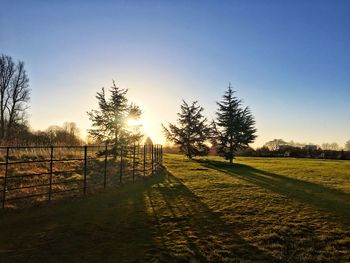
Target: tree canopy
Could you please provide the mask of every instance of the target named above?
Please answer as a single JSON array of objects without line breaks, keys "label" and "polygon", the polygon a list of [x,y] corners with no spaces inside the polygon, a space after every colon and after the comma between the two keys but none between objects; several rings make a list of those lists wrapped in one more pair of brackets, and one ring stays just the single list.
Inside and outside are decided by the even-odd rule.
[{"label": "tree canopy", "polygon": [[232,163],[236,151],[245,148],[256,139],[256,135],[255,120],[248,107],[242,107],[242,101],[236,97],[230,84],[221,101],[217,102],[218,108],[216,114],[217,117],[214,123],[214,130],[217,138],[218,146],[218,154],[224,157]]},{"label": "tree canopy", "polygon": [[132,143],[138,142],[143,136],[138,126],[130,127],[128,125],[128,119],[136,120],[140,119],[142,112],[138,106],[128,101],[127,94],[128,90],[119,88],[113,80],[113,84],[109,90],[109,94],[107,94],[104,88],[99,92],[97,92],[98,108],[97,110],[92,110],[88,112],[89,118],[92,122],[92,129],[88,130],[90,136],[98,142],[106,142],[113,143],[117,146],[120,146]]},{"label": "tree canopy", "polygon": [[209,149],[205,142],[208,140],[211,130],[207,123],[207,119],[202,115],[203,108],[199,106],[197,101],[191,102],[193,103],[189,105],[186,101],[183,100],[180,113],[178,113],[178,125],[176,125],[169,123],[169,129],[163,125],[162,126],[167,140],[172,142],[176,145],[179,146],[180,152],[184,153],[187,157],[191,159],[195,156],[206,155]]}]

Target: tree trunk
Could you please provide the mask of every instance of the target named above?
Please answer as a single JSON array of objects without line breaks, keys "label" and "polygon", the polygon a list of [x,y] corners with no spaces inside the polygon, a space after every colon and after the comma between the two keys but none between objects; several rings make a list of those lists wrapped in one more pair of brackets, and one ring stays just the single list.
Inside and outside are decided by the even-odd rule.
[{"label": "tree trunk", "polygon": [[[114,150],[114,154],[113,155],[115,160],[117,158],[118,154],[119,140],[118,136],[118,132],[116,129],[115,133],[114,144],[115,142]],[[121,156],[122,154],[122,149],[120,146]]]},{"label": "tree trunk", "polygon": [[1,97],[0,114],[0,137],[1,137],[0,139],[3,140],[5,136],[5,128],[4,113],[5,111],[3,103],[4,105],[4,97],[2,91],[1,93]]}]

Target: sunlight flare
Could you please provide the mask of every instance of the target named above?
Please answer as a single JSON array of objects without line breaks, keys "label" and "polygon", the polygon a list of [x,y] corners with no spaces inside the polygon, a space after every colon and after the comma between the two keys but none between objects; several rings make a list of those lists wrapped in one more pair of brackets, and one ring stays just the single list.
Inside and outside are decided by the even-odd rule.
[{"label": "sunlight flare", "polygon": [[128,119],[127,121],[127,125],[132,128],[133,127],[142,127],[143,125],[142,120],[138,119]]}]

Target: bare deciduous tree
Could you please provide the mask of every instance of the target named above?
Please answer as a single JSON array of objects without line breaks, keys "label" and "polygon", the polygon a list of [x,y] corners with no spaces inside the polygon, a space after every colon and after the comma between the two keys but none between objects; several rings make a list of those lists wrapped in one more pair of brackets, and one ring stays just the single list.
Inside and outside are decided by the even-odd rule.
[{"label": "bare deciduous tree", "polygon": [[268,148],[269,148],[270,151],[275,151],[279,150],[281,146],[285,146],[289,145],[294,146],[294,141],[293,144],[290,144],[281,139],[273,139],[273,140],[266,143],[265,144],[264,146]]},{"label": "bare deciduous tree", "polygon": [[80,131],[75,122],[65,122],[62,127],[57,125],[53,125],[49,127],[46,131],[46,135],[49,139],[51,145],[81,145],[82,141],[79,136]]},{"label": "bare deciduous tree", "polygon": [[335,143],[323,143],[321,147],[324,150],[331,150],[336,151],[340,150],[340,148],[338,144],[334,142]]},{"label": "bare deciduous tree", "polygon": [[2,54],[0,57],[0,140],[5,140],[11,137],[11,133],[16,125],[25,121],[25,112],[28,107],[27,104],[30,98],[29,81],[27,74],[24,68],[24,62],[20,61],[16,64],[11,57]]}]

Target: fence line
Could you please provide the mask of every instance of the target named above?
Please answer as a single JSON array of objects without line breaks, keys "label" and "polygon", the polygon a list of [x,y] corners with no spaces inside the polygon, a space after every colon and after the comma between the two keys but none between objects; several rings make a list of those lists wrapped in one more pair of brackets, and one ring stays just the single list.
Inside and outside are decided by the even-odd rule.
[{"label": "fence line", "polygon": [[119,148],[112,145],[106,145],[82,146],[16,146],[0,147],[0,187],[1,207],[20,207],[18,206],[57,199],[63,196],[82,194],[86,195],[90,191],[92,192],[97,189],[115,185],[116,186],[128,181],[134,182],[137,178],[144,177],[155,174],[159,169],[163,162],[163,150],[162,145],[137,145],[127,146]]}]

